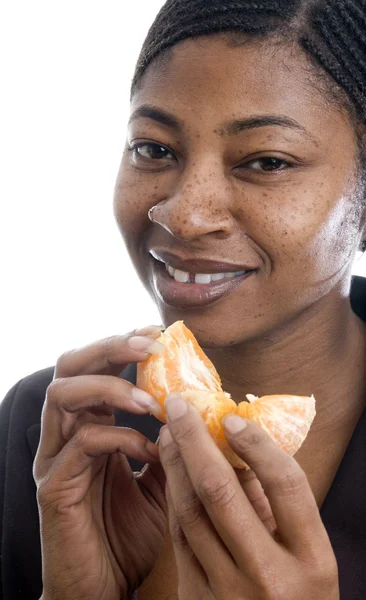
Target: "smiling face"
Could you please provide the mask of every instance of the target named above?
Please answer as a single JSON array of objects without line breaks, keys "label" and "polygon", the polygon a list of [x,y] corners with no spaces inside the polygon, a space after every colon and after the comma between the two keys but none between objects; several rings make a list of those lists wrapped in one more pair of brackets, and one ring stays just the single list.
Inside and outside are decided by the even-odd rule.
[{"label": "smiling face", "polygon": [[[357,215],[357,144],[354,130],[346,114],[335,108],[310,80],[310,67],[302,51],[271,45],[270,41],[232,48],[221,35],[182,42],[174,47],[164,65],[150,65],[132,101],[127,143],[116,184],[114,210],[116,219],[137,272],[158,305],[165,324],[181,318],[195,332],[203,346],[225,346],[261,338],[293,321],[308,307],[326,303],[330,311],[349,283],[351,267],[360,239],[361,220]],[[176,277],[186,282],[176,283],[160,259],[179,271]],[[223,279],[218,274],[228,271],[237,275]],[[151,222],[147,212],[154,206]]]}]

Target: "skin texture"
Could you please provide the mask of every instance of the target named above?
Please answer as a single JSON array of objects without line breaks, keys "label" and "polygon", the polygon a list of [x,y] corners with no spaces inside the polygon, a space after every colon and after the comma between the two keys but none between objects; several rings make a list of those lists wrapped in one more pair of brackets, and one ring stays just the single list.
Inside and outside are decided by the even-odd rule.
[{"label": "skin texture", "polygon": [[[183,130],[180,134],[149,119],[142,118],[131,121],[128,132],[128,145],[138,140],[151,140],[169,147],[179,158],[150,161],[142,159],[130,152],[125,152],[116,186],[115,215],[137,271],[158,304],[165,321],[170,322],[183,316],[182,310],[169,308],[160,301],[154,288],[146,248],[165,247],[182,254],[248,263],[260,269],[238,292],[204,311],[190,311],[184,314],[187,324],[194,329],[203,345],[211,347],[248,346],[248,342],[258,342],[271,335],[276,339],[286,337],[301,313],[335,290],[327,302],[327,311],[332,303],[339,304],[339,295],[348,288],[350,268],[359,237],[359,223],[354,223],[353,212],[355,189],[355,159],[357,150],[354,132],[346,115],[329,109],[319,92],[311,88],[305,57],[298,51],[277,48],[272,56],[260,46],[229,48],[225,41],[215,37],[201,42],[188,41],[176,47],[162,74],[148,70],[141,88],[132,101],[131,112],[144,104],[150,104],[173,114],[183,122]],[[235,118],[243,118],[260,114],[280,114],[295,119],[308,133],[281,127],[264,127],[229,136],[222,134],[223,124]],[[252,158],[272,155],[295,162],[296,168],[265,174],[243,166]],[[150,227],[147,218],[148,209],[155,204],[154,219],[160,226]],[[259,60],[267,54],[267,61]]]},{"label": "skin texture", "polygon": [[[357,145],[353,126],[344,112],[330,107],[325,96],[312,86],[306,57],[300,50],[259,45],[231,48],[219,35],[197,41],[187,41],[175,47],[163,70],[148,69],[139,91],[132,100],[131,115],[142,105],[149,104],[171,113],[183,123],[180,133],[147,118],[131,119],[115,192],[114,213],[132,260],[142,281],[158,306],[165,324],[183,318],[205,348],[218,369],[226,389],[238,400],[243,400],[243,390],[259,395],[276,391],[280,393],[319,394],[324,372],[354,359],[361,343],[360,325],[350,309],[348,298],[352,263],[361,238],[363,223],[356,213],[356,167]],[[203,310],[183,310],[171,307],[162,302],[154,285],[151,258],[147,250],[157,248],[196,258],[221,259],[239,264],[247,263],[259,269],[237,291]],[[233,119],[274,113],[295,119],[306,132],[277,126],[258,128],[235,135],[221,135],[224,124]],[[127,148],[142,140],[163,144],[173,153],[160,160],[143,158]],[[286,159],[297,166],[275,172],[261,172],[258,163],[250,165],[252,159],[271,156]],[[146,216],[151,206],[155,206],[153,226]]]},{"label": "skin texture", "polygon": [[231,417],[241,429],[234,432],[228,429],[230,422],[225,420],[227,437],[255,472],[272,507],[276,529],[272,530],[266,521],[257,514],[234,473],[210,437],[196,409],[188,405],[183,398],[169,397],[166,402],[169,424],[160,431],[160,455],[167,478],[167,494],[171,535],[179,577],[179,600],[195,598],[202,600],[224,600],[228,598],[283,599],[299,600],[303,598],[338,600],[337,565],[306,476],[295,461],[287,455],[255,424]]},{"label": "skin texture", "polygon": [[[318,415],[298,459],[307,463],[308,477],[315,477],[312,457],[328,442],[330,446],[329,464],[321,466],[330,470],[317,497],[321,504],[364,404],[365,327],[350,309],[349,296],[352,263],[364,230],[364,219],[358,210],[357,145],[354,126],[347,114],[320,92],[318,77],[313,87],[310,64],[302,50],[266,42],[232,48],[220,35],[179,43],[159,68],[150,66],[132,102],[131,115],[146,103],[172,114],[182,123],[180,133],[149,118],[131,118],[115,192],[114,209],[116,220],[138,274],[159,308],[165,325],[182,318],[193,331],[220,373],[224,389],[240,402],[248,392],[258,396],[275,393],[315,394]],[[162,248],[183,256],[231,261],[237,264],[247,262],[259,270],[233,293],[202,310],[184,310],[165,305],[154,286],[153,261],[148,250]],[[256,128],[233,135],[222,135],[225,124],[232,120],[275,113],[298,121],[301,130],[276,126]],[[162,159],[147,159],[128,149],[137,143],[151,141],[168,147]],[[254,159],[276,156],[297,166],[268,173]],[[152,224],[146,213],[154,205]]]},{"label": "skin texture", "polygon": [[[115,191],[114,214],[136,270],[159,307],[165,326],[181,318],[199,339],[221,375],[224,388],[239,402],[246,394],[287,393],[317,397],[317,418],[295,461],[273,446],[267,435],[249,424],[242,434],[227,437],[233,448],[254,470],[235,474],[210,438],[194,409],[175,421],[171,410],[160,450],[161,465],[156,462],[158,454],[138,432],[114,428],[113,409],[119,407],[142,415],[148,409],[136,408],[131,385],[117,377],[126,363],[144,361],[146,353],[130,349],[130,335],[103,340],[59,357],[54,380],[48,390],[42,417],[41,441],[34,468],[41,522],[44,600],[110,600],[125,597],[143,581],[138,600],[193,600],[305,598],[337,600],[338,592],[336,561],[318,513],[364,406],[365,388],[365,328],[352,311],[348,300],[352,262],[363,234],[364,222],[358,210],[355,131],[348,117],[311,84],[311,70],[301,50],[265,43],[232,48],[219,36],[180,43],[159,68],[151,64],[131,105],[132,114],[146,103],[173,114],[181,126],[179,131],[148,118],[132,118]],[[184,310],[163,304],[154,283],[151,249],[165,249],[192,258],[251,263],[258,271],[227,297],[204,309]],[[229,134],[224,130],[229,121],[273,113],[297,121],[300,127],[267,126]],[[144,158],[128,148],[138,142],[154,142],[169,149],[160,160]],[[130,472],[125,454],[152,463],[138,477]],[[262,171],[271,156],[297,165],[277,171]],[[250,530],[253,535],[237,537],[238,531]],[[171,535],[163,540],[168,519]],[[155,205],[152,223],[146,213]]]},{"label": "skin texture", "polygon": [[[155,349],[152,345],[158,328],[144,328],[144,335],[138,335],[139,351],[129,345],[133,337],[136,343],[136,331],[123,336],[114,336],[63,354],[57,361],[53,383],[48,387],[42,417],[40,442],[34,464],[34,477],[37,487],[42,552],[43,588],[42,600],[119,600],[130,597],[131,593],[146,577],[154,565],[163,542],[166,526],[165,475],[158,460],[158,448],[140,433],[131,429],[114,427],[113,409],[117,408],[137,414],[145,414],[153,410],[146,405],[147,395],[143,396],[143,404],[137,404],[136,387],[117,376],[127,363],[142,361]],[[125,456],[127,455],[147,463],[141,474],[133,474]]]},{"label": "skin texture", "polygon": [[[365,404],[365,327],[350,309],[349,296],[352,264],[363,234],[364,222],[359,206],[359,182],[357,178],[357,144],[354,126],[342,108],[330,104],[327,97],[313,81],[309,64],[301,49],[266,42],[232,48],[220,35],[182,42],[158,68],[151,65],[132,101],[126,148],[122,160],[115,189],[114,214],[138,275],[157,304],[166,325],[180,318],[192,329],[221,374],[224,389],[238,402],[247,394],[293,393],[317,397],[317,418],[297,458],[320,508]],[[204,309],[181,309],[164,304],[155,286],[150,249],[168,250],[181,256],[250,264],[259,270],[231,294]],[[164,598],[177,592],[178,573],[166,574],[166,565],[172,564],[172,544],[168,545],[153,575],[144,585],[138,598]],[[270,114],[283,115],[298,122],[300,128],[266,126],[228,135],[224,128],[230,120]],[[136,110],[148,104],[173,115],[180,123],[179,131],[146,117],[133,118]],[[265,173],[259,158],[274,157],[293,163],[295,167]],[[136,143],[154,142],[167,148],[153,159],[132,149]],[[146,213],[155,205],[152,224]]]}]

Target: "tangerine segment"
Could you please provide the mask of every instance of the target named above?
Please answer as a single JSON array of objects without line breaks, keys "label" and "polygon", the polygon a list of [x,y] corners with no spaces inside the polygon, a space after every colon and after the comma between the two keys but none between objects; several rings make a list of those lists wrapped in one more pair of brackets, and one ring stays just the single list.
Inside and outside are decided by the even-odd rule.
[{"label": "tangerine segment", "polygon": [[158,355],[153,355],[137,366],[137,386],[154,396],[163,408],[166,396],[170,393],[186,390],[209,391],[222,392],[220,378],[213,364],[204,353],[191,331],[181,321],[177,321],[158,337],[158,341],[165,345],[167,350]]},{"label": "tangerine segment", "polygon": [[222,423],[222,419],[229,414],[236,414],[238,410],[238,405],[231,399],[230,395],[224,392],[211,392],[188,390],[180,393],[184,398],[198,409],[214,441],[229,461],[231,465],[237,468],[248,468],[247,464],[231,449],[226,439]]},{"label": "tangerine segment", "polygon": [[292,456],[298,451],[305,439],[308,433],[316,413],[314,396],[306,397],[287,395],[274,395],[257,398],[251,395],[247,395],[249,402],[241,402],[238,406],[238,414],[243,417],[252,420],[262,427],[279,446],[287,453]]},{"label": "tangerine segment", "polygon": [[288,395],[276,395],[259,398],[247,394],[248,402],[240,402],[238,406],[222,388],[220,378],[213,364],[204,353],[191,331],[180,321],[176,321],[157,339],[166,346],[166,350],[158,355],[153,355],[143,362],[137,365],[137,386],[145,390],[157,399],[163,409],[162,415],[158,418],[166,423],[164,403],[166,397],[169,393],[176,392],[180,393],[199,410],[215,442],[233,466],[239,468],[249,468],[246,464],[231,448],[227,443],[221,421],[226,414],[235,413],[244,418],[251,419],[264,429],[277,444],[292,456],[299,449],[306,437],[315,415],[315,397],[304,397]]}]

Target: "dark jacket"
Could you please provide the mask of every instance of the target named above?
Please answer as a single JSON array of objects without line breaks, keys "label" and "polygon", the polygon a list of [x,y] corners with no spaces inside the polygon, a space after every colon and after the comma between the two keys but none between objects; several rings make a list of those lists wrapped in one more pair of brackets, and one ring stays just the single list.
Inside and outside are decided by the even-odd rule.
[{"label": "dark jacket", "polygon": [[[36,499],[36,490],[32,475],[32,465],[39,439],[40,429],[40,417],[46,391],[53,377],[54,367],[50,367],[22,379],[10,390],[0,406],[0,541],[1,545],[0,566],[0,597],[4,600],[38,600],[42,592],[39,523]],[[366,412],[364,411],[351,439],[344,457],[321,510],[322,519],[330,537],[338,562],[341,592],[341,600],[366,600]],[[116,410],[116,424],[135,428],[155,442],[162,424],[153,417],[132,415]],[[353,310],[366,322],[366,279],[354,278],[351,296]],[[134,383],[136,368],[131,364],[121,376]],[[143,466],[131,459],[131,466],[136,470]]]}]

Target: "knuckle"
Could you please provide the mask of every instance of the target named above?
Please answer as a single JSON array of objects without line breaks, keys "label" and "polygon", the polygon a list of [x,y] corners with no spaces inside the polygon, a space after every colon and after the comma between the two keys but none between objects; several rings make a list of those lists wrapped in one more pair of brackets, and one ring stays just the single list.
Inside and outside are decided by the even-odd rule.
[{"label": "knuckle", "polygon": [[235,489],[229,476],[220,472],[212,467],[207,467],[200,475],[198,483],[198,494],[203,503],[208,503],[220,507],[224,507],[232,501],[235,495]]},{"label": "knuckle", "polygon": [[47,461],[41,458],[39,447],[38,449],[32,467],[32,475],[35,483],[37,487],[45,476],[47,474],[49,465]]},{"label": "knuckle", "polygon": [[125,336],[119,336],[113,335],[115,336],[109,336],[100,340],[99,344],[103,354],[107,354],[107,355],[116,351],[117,342],[121,350],[123,350],[123,343],[125,339]]},{"label": "knuckle", "polygon": [[282,600],[285,598],[295,597],[291,590],[292,586],[292,579],[287,575],[286,577],[285,567],[276,563],[272,564],[268,564],[268,561],[259,561],[257,565],[256,579],[258,588],[259,596],[265,600]]},{"label": "knuckle", "polygon": [[178,522],[183,528],[188,527],[193,525],[202,518],[203,514],[203,507],[201,503],[197,497],[191,496],[192,497],[187,497],[178,502],[175,509]]},{"label": "knuckle", "polygon": [[172,444],[168,451],[166,449],[166,454],[164,460],[165,467],[172,470],[178,469],[182,464],[182,459],[180,454],[178,448],[173,445]]},{"label": "knuckle", "polygon": [[243,433],[238,435],[235,439],[235,445],[240,452],[246,453],[260,444],[262,440],[262,436],[256,431],[248,433],[245,429]]},{"label": "knuckle", "polygon": [[66,491],[63,487],[53,486],[45,477],[45,482],[40,484],[37,488],[36,499],[42,523],[43,518],[47,517],[52,520],[53,524],[55,524],[56,520],[68,514],[70,505],[72,505],[72,501],[70,504],[70,498],[67,488]]},{"label": "knuckle", "polygon": [[55,404],[58,400],[62,391],[63,390],[65,386],[66,380],[65,378],[55,378],[49,385],[47,388],[46,393],[46,399],[48,403]]},{"label": "knuckle", "polygon": [[338,567],[336,559],[334,555],[329,556],[329,552],[326,558],[323,551],[317,558],[315,569],[313,564],[311,568],[312,577],[315,578],[317,585],[330,589],[331,585],[338,581]]},{"label": "knuckle", "polygon": [[120,386],[120,382],[117,378],[113,377],[105,376],[96,376],[96,383],[98,390],[99,394],[99,398],[104,404],[107,397],[113,396],[116,392],[119,396],[121,393]]},{"label": "knuckle", "polygon": [[69,365],[75,353],[75,349],[70,350],[66,351],[59,356],[56,362],[55,369],[55,373],[59,374],[67,372],[68,370]]},{"label": "knuckle", "polygon": [[72,439],[74,446],[84,448],[87,444],[88,440],[93,438],[98,430],[98,426],[93,423],[84,423],[75,433]]},{"label": "knuckle", "polygon": [[179,550],[183,550],[186,554],[186,552],[193,556],[193,552],[188,544],[187,539],[181,526],[179,522],[175,518],[170,524],[170,534],[173,545]]},{"label": "knuckle", "polygon": [[48,478],[44,477],[39,481],[37,486],[36,497],[38,505],[42,508],[46,507],[50,505],[52,501],[52,490],[49,485]]},{"label": "knuckle", "polygon": [[304,490],[306,483],[306,476],[303,470],[296,465],[295,461],[291,460],[291,464],[281,472],[276,472],[272,479],[272,486],[280,492],[282,496],[284,496],[289,499],[298,497]]},{"label": "knuckle", "polygon": [[197,431],[194,423],[187,421],[183,419],[179,422],[179,426],[175,430],[175,436],[176,440],[179,444],[183,446],[187,446],[191,444],[194,440],[197,435]]},{"label": "knuckle", "polygon": [[41,468],[38,460],[36,459],[33,464],[32,471],[32,476],[37,487],[39,483],[41,478],[42,473],[42,469]]}]

